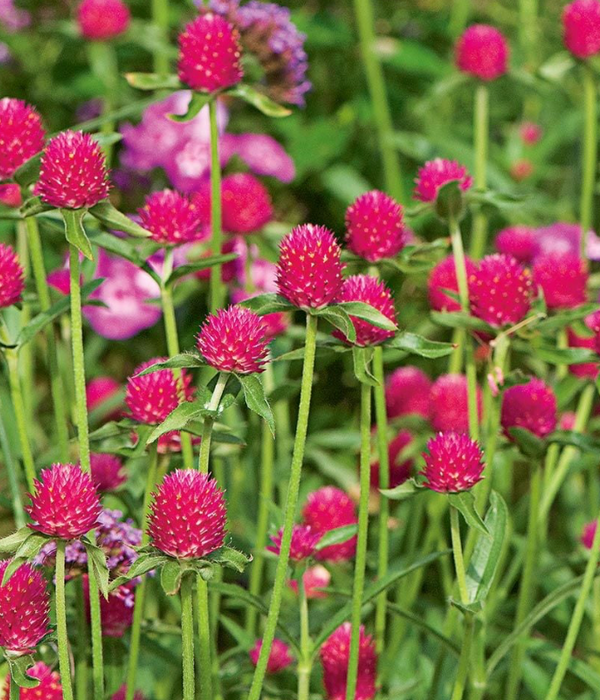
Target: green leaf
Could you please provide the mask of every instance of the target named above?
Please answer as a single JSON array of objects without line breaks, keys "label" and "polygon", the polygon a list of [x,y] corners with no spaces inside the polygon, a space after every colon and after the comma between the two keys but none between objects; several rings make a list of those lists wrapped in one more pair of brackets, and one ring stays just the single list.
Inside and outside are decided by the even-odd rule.
[{"label": "green leaf", "polygon": [[388,318],[374,307],[363,302],[352,301],[354,302],[342,302],[330,308],[341,308],[351,316],[365,321],[378,328],[390,331],[396,331],[397,327],[396,323]]},{"label": "green leaf", "polygon": [[398,334],[393,338],[385,343],[386,347],[390,347],[423,357],[430,359],[435,359],[450,355],[454,349],[454,345],[451,343],[433,341],[416,334],[407,332],[403,332]]},{"label": "green leaf", "polygon": [[288,300],[281,296],[273,293],[268,293],[254,296],[239,303],[239,305],[250,309],[259,315],[263,315],[276,312],[280,312],[294,310],[296,307],[291,304]]},{"label": "green leaf", "polygon": [[562,446],[570,446],[575,447],[583,452],[595,453],[600,451],[600,441],[590,436],[573,431],[566,431],[556,431],[546,437],[546,442],[558,444]]},{"label": "green leaf", "polygon": [[142,376],[165,369],[172,369],[195,368],[206,366],[206,363],[202,357],[198,354],[193,352],[186,352],[174,356],[163,362],[156,363],[146,368],[137,375],[135,376]]},{"label": "green leaf", "polygon": [[163,565],[161,572],[161,585],[165,594],[171,596],[176,595],[179,591],[183,574],[184,572],[178,560],[170,560]]},{"label": "green leaf", "polygon": [[368,347],[361,347],[353,346],[352,350],[354,374],[359,382],[372,386],[377,386],[379,384],[371,372],[370,365],[373,354],[373,349]]},{"label": "green leaf", "polygon": [[177,75],[171,74],[141,73],[135,71],[131,73],[126,73],[125,77],[129,85],[137,89],[146,91],[153,90],[178,90],[184,88]]},{"label": "green leaf", "polygon": [[318,541],[315,547],[317,551],[330,546],[344,543],[353,538],[357,534],[358,528],[357,524],[352,524],[336,528],[325,533]]},{"label": "green leaf", "polygon": [[348,313],[343,309],[336,306],[329,306],[322,309],[316,310],[312,312],[314,315],[324,319],[343,333],[348,342],[352,343],[356,341],[356,330],[352,321]]},{"label": "green leaf", "polygon": [[237,252],[228,254],[218,255],[203,258],[192,263],[181,265],[175,268],[169,277],[166,284],[170,285],[179,278],[206,269],[235,260],[238,256]]},{"label": "green leaf", "polygon": [[117,209],[107,200],[103,200],[89,209],[88,212],[95,218],[110,229],[117,230],[132,236],[139,238],[146,238],[150,237],[150,232],[145,229]]},{"label": "green leaf", "polygon": [[537,328],[543,334],[553,335],[558,330],[580,319],[584,318],[588,315],[599,309],[598,303],[588,303],[573,309],[563,310],[547,318],[542,320],[538,323]]},{"label": "green leaf", "polygon": [[523,454],[528,457],[539,459],[545,453],[546,447],[546,443],[528,430],[520,427],[512,427],[507,430]]},{"label": "green leaf", "polygon": [[456,508],[462,515],[469,527],[475,528],[487,536],[490,534],[486,525],[476,511],[474,495],[471,491],[466,491],[459,493],[449,493],[448,498],[451,506]]},{"label": "green leaf", "polygon": [[106,599],[108,597],[109,589],[109,572],[104,551],[84,538],[82,541],[85,547],[88,560],[88,568],[91,561],[92,567],[92,572],[98,586],[99,590]]},{"label": "green leaf", "polygon": [[24,526],[14,533],[1,539],[0,540],[0,553],[14,553],[23,543],[26,540],[35,533],[28,527]]},{"label": "green leaf", "polygon": [[484,601],[493,582],[504,545],[508,518],[508,510],[504,499],[496,491],[492,491],[490,499],[490,505],[485,518],[485,524],[491,536],[479,535],[467,571],[467,587],[470,602]]},{"label": "green leaf", "polygon": [[10,580],[13,575],[21,565],[27,562],[27,559],[24,557],[18,557],[14,556],[10,561],[5,571],[1,582],[0,583],[1,586],[5,586]]},{"label": "green leaf", "polygon": [[242,388],[245,402],[248,408],[259,415],[266,421],[273,435],[275,434],[275,425],[274,418],[261,381],[258,374],[251,374],[249,375],[236,375],[242,386]]},{"label": "green leaf", "polygon": [[234,548],[224,546],[212,553],[207,557],[209,560],[242,573],[248,564],[252,561],[252,557]]},{"label": "green leaf", "polygon": [[30,185],[39,179],[42,152],[39,152],[24,162],[15,172],[13,177],[16,182],[23,187]]},{"label": "green leaf", "polygon": [[245,629],[239,625],[232,619],[222,614],[220,614],[219,619],[223,626],[243,650],[247,652],[254,646],[255,640],[254,636]]},{"label": "green leaf", "polygon": [[192,92],[192,96],[187,109],[186,113],[182,115],[172,114],[167,115],[170,120],[180,123],[189,121],[196,117],[202,109],[213,100],[214,96],[212,93],[208,93]]},{"label": "green leaf", "polygon": [[22,558],[27,560],[31,560],[37,556],[44,545],[50,541],[47,536],[37,533],[32,532],[30,536],[22,542],[22,543],[16,551],[14,556],[18,558]]},{"label": "green leaf", "polygon": [[8,663],[10,675],[18,687],[23,688],[36,688],[40,683],[39,679],[31,677],[28,672],[34,664],[34,657],[27,655],[14,657],[9,654],[6,654],[6,659]]},{"label": "green leaf", "polygon": [[561,348],[553,346],[539,345],[541,346],[530,346],[532,354],[544,361],[555,365],[575,364],[587,362],[595,362],[599,361],[598,355],[591,349],[579,347],[567,348]]},{"label": "green leaf", "polygon": [[461,189],[459,179],[445,183],[438,189],[434,206],[435,211],[438,217],[445,221],[452,219],[459,221],[464,214],[465,208],[465,196]]},{"label": "green leaf", "polygon": [[61,209],[60,211],[65,223],[65,233],[67,241],[83,254],[87,258],[93,260],[92,248],[83,226],[83,217],[85,213],[86,209]]},{"label": "green leaf", "polygon": [[493,328],[483,321],[463,312],[438,312],[432,311],[430,314],[433,321],[438,325],[451,328],[465,328],[469,330],[479,331],[494,335],[497,333]]},{"label": "green leaf", "polygon": [[25,218],[36,215],[43,212],[52,210],[52,206],[44,203],[38,195],[27,199],[20,208],[21,215]]},{"label": "green leaf", "polygon": [[388,600],[387,605],[388,610],[402,617],[416,626],[422,629],[427,633],[431,635],[447,648],[452,653],[456,656],[460,656],[460,649],[453,641],[424,620],[410,612],[401,608],[397,605],[389,601]]},{"label": "green leaf", "polygon": [[205,412],[204,403],[197,401],[183,401],[180,405],[175,408],[167,417],[164,421],[154,428],[147,438],[145,444],[147,445],[153,443],[165,433],[184,429],[191,420],[201,415]]},{"label": "green leaf", "polygon": [[467,202],[491,206],[501,211],[514,208],[521,205],[529,198],[528,195],[523,195],[512,193],[503,193],[490,190],[470,190],[466,196]]},{"label": "green leaf", "polygon": [[459,610],[464,614],[476,614],[480,612],[483,608],[483,604],[479,601],[474,602],[470,603],[464,603],[457,599],[451,597],[449,600],[450,604],[455,607]]},{"label": "green leaf", "polygon": [[225,94],[241,99],[254,107],[267,116],[277,118],[285,117],[291,115],[291,110],[273,101],[263,93],[246,84],[241,83],[227,90]]},{"label": "green leaf", "polygon": [[151,571],[158,569],[166,560],[165,556],[157,553],[141,553],[124,575],[120,576],[111,582],[109,586],[109,591],[114,591],[120,586],[130,581]]},{"label": "green leaf", "polygon": [[392,500],[404,500],[413,496],[423,491],[423,488],[418,485],[413,479],[410,479],[392,489],[384,489],[379,492],[385,497]]}]

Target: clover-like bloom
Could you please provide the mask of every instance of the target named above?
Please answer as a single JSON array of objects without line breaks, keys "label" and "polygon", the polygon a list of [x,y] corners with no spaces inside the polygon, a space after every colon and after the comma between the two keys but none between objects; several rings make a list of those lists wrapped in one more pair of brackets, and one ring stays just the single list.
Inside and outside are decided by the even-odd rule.
[{"label": "clover-like bloom", "polygon": [[0,100],[0,179],[11,178],[19,167],[27,160],[42,150],[45,139],[45,133],[39,113],[31,106],[20,99],[5,97]]},{"label": "clover-like bloom", "polygon": [[468,190],[472,186],[473,182],[465,167],[455,161],[439,158],[426,162],[418,171],[414,196],[421,201],[426,202],[436,202],[439,189],[450,182],[456,181],[463,192]]},{"label": "clover-like bloom", "polygon": [[[289,646],[280,639],[275,638],[272,644],[267,665],[267,673],[272,674],[278,673],[293,664],[294,660]],[[250,660],[255,667],[257,665],[262,647],[262,640],[258,639],[249,653]]]},{"label": "clover-like bloom", "polygon": [[454,493],[469,490],[483,478],[482,474],[484,467],[482,451],[478,443],[470,438],[464,433],[451,432],[441,432],[427,442],[427,451],[423,455],[425,462],[423,473],[426,479],[425,486],[435,491],[443,493]]},{"label": "clover-like bloom", "polygon": [[82,36],[87,39],[97,41],[103,41],[117,37],[127,31],[131,18],[131,14],[127,5],[121,0],[83,0],[77,8],[77,20]]},{"label": "clover-like bloom", "polygon": [[[448,431],[467,432],[469,428],[468,407],[468,390],[466,376],[458,374],[447,374],[439,377],[432,386],[430,393],[430,420],[435,431]],[[477,386],[477,403],[479,420],[481,419],[482,409],[482,397],[481,390]]]},{"label": "clover-like bloom", "polygon": [[[357,520],[355,504],[345,492],[338,488],[330,486],[325,486],[309,494],[302,512],[303,523],[308,526],[315,532],[322,535],[331,530],[348,525],[356,524]],[[345,542],[320,549],[316,554],[316,558],[323,561],[339,561],[351,559],[355,556],[357,539],[356,535]]]},{"label": "clover-like bloom", "polygon": [[[309,558],[314,555],[316,545],[323,534],[314,532],[310,526],[300,525],[293,526],[289,559],[294,562],[299,562]],[[279,556],[281,551],[281,545],[283,537],[283,528],[271,537],[273,544],[265,548],[269,551],[274,553]]]},{"label": "clover-like bloom", "polygon": [[0,243],[0,309],[11,306],[21,300],[24,287],[24,270],[15,251],[11,246]]},{"label": "clover-like bloom", "polygon": [[432,383],[428,376],[419,368],[411,366],[397,368],[386,380],[385,390],[387,414],[389,418],[395,418],[407,415],[417,415],[428,419],[430,407],[429,395]]},{"label": "clover-like bloom", "polygon": [[552,388],[540,379],[532,379],[529,383],[517,385],[509,388],[504,392],[501,413],[501,424],[506,435],[510,438],[510,428],[516,427],[526,429],[538,437],[543,438],[553,431],[557,424],[557,399]]},{"label": "clover-like bloom", "polygon": [[[446,293],[448,290],[458,297],[458,282],[456,272],[456,266],[454,257],[450,255],[438,263],[431,271],[428,278],[428,297],[431,308],[435,311],[446,311],[453,312],[461,310],[461,305],[459,301]],[[466,270],[468,283],[476,269],[475,263],[466,257]]]},{"label": "clover-like bloom", "polygon": [[576,57],[580,59],[585,59],[600,53],[600,3],[596,0],[576,0],[564,7],[562,19],[563,25],[563,37],[566,48]]},{"label": "clover-like bloom", "polygon": [[[346,622],[333,632],[321,647],[319,655],[323,668],[323,679],[327,700],[345,700],[351,636],[351,624]],[[372,700],[377,692],[376,680],[377,670],[377,657],[374,639],[366,633],[362,625],[360,628],[358,670],[355,700]]]},{"label": "clover-like bloom", "polygon": [[349,249],[355,254],[371,262],[393,257],[407,244],[407,235],[403,220],[403,208],[392,197],[380,191],[374,190],[360,196],[346,209],[346,239]]},{"label": "clover-like bloom", "polygon": [[456,63],[459,70],[484,81],[493,81],[506,73],[509,55],[509,49],[507,40],[501,32],[492,26],[481,24],[477,24],[467,28],[459,39],[456,46]]},{"label": "clover-like bloom", "polygon": [[166,189],[159,192],[154,192],[146,198],[144,206],[139,211],[142,226],[149,231],[153,240],[164,245],[175,245],[192,241],[202,238],[203,234],[198,208],[195,203],[186,196],[172,190]]},{"label": "clover-like bloom", "polygon": [[548,309],[573,308],[585,302],[587,298],[586,290],[589,274],[584,260],[577,254],[572,253],[556,254],[547,253],[536,257],[533,266],[533,282],[542,289]]},{"label": "clover-like bloom", "polygon": [[532,261],[537,252],[537,237],[536,230],[531,227],[523,225],[515,225],[501,230],[496,237],[495,242],[495,246],[499,253],[510,255],[520,262],[528,264]]}]

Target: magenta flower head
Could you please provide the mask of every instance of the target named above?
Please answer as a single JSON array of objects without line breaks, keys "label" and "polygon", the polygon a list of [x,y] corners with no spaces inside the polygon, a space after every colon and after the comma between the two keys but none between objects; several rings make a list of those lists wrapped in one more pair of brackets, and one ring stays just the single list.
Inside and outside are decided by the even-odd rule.
[{"label": "magenta flower head", "polygon": [[[392,323],[396,323],[396,315],[391,294],[385,283],[372,276],[366,275],[354,275],[345,280],[335,300],[337,303],[346,302],[362,302],[374,307],[384,316],[389,319]],[[378,328],[367,321],[351,316],[356,334],[356,340],[352,344],[340,330],[334,330],[333,335],[347,343],[359,346],[367,346],[379,344],[394,336],[394,331]]]},{"label": "magenta flower head", "polygon": [[[126,700],[127,686],[123,685],[111,698],[111,700]],[[146,700],[145,696],[139,691],[134,694],[133,700]]]},{"label": "magenta flower head", "polygon": [[[446,431],[467,432],[469,427],[468,414],[468,397],[467,380],[464,375],[456,374],[446,374],[439,377],[432,386],[430,393],[430,420],[435,431]],[[477,401],[479,418],[481,418],[482,410],[482,397],[481,390],[477,386]]]},{"label": "magenta flower head", "polygon": [[[351,624],[347,622],[338,627],[324,643],[320,650],[320,658],[323,668],[323,679],[327,700],[345,700],[351,636]],[[359,648],[358,671],[355,700],[372,700],[377,693],[376,681],[377,669],[377,657],[374,640],[371,636],[366,634],[365,629],[361,625],[359,635]]]},{"label": "magenta flower head", "polygon": [[[598,331],[600,331],[600,312],[597,311],[587,316],[584,320],[587,327],[595,333],[595,336],[589,337],[582,336],[577,333],[571,328],[567,329],[568,346],[576,348],[587,348],[598,352],[599,346],[598,339],[599,341]],[[584,378],[597,379],[599,369],[598,362],[586,362],[569,365],[569,372],[576,376]]]},{"label": "magenta flower head", "polygon": [[[106,376],[102,376],[90,380],[86,386],[86,400],[88,411],[92,411],[96,409],[100,409],[120,393],[121,385],[113,378]],[[105,417],[108,419],[116,419],[121,414],[118,408]]]},{"label": "magenta flower head", "polygon": [[31,506],[25,508],[33,521],[30,527],[47,535],[66,540],[77,539],[95,527],[102,509],[96,487],[90,475],[73,464],[55,464],[50,468],[42,470],[40,480],[35,481],[36,493],[30,496]]},{"label": "magenta flower head", "polygon": [[129,7],[121,0],[83,0],[77,10],[77,20],[81,34],[85,38],[91,40],[102,41],[114,38],[127,31],[131,18]]},{"label": "magenta flower head", "polygon": [[344,267],[341,261],[341,249],[332,232],[324,227],[310,224],[295,227],[280,243],[280,255],[277,267],[277,286],[280,294],[297,307],[308,309],[319,309],[332,302],[342,288],[342,272]]},{"label": "magenta flower head", "polygon": [[22,198],[20,186],[15,183],[0,184],[0,204],[10,208],[19,208],[22,204],[23,200]]},{"label": "magenta flower head", "polygon": [[98,142],[86,133],[67,130],[60,133],[49,141],[41,158],[40,177],[36,187],[36,192],[45,203],[57,208],[76,209],[93,206],[108,197],[109,191],[108,171],[104,155]]},{"label": "magenta flower head", "polygon": [[222,185],[223,229],[232,234],[245,234],[257,232],[273,219],[273,205],[267,188],[255,177],[248,173],[237,173],[224,177]]},{"label": "magenta flower head", "polygon": [[45,138],[45,133],[39,113],[24,101],[14,98],[0,98],[0,180],[11,178],[19,167],[27,160],[43,149]]},{"label": "magenta flower head", "polygon": [[[435,311],[450,311],[448,312],[460,311],[461,306],[458,300],[446,294],[446,290],[451,291],[458,296],[458,283],[456,273],[456,266],[453,256],[448,256],[437,264],[430,272],[428,280],[428,297],[431,308]],[[466,262],[467,281],[469,281],[475,272],[476,264],[467,257]]]},{"label": "magenta flower head", "polygon": [[507,389],[504,393],[501,412],[501,424],[507,437],[511,438],[509,430],[514,427],[526,429],[538,437],[543,438],[555,430],[557,423],[557,400],[552,388],[539,379],[532,379],[529,383],[514,386]]},{"label": "magenta flower head", "polygon": [[[49,598],[45,580],[39,571],[26,562],[18,568],[5,585],[0,585],[0,646],[15,656],[30,654],[45,636],[50,632],[49,619]],[[10,562],[10,561],[6,560],[0,562],[0,583]]]},{"label": "magenta flower head", "polygon": [[209,12],[198,17],[186,26],[179,36],[178,74],[181,81],[194,90],[204,92],[211,92],[229,87],[239,83],[244,73],[241,64],[241,48],[238,31],[226,19]]},{"label": "magenta flower head", "polygon": [[266,328],[261,318],[249,309],[239,306],[231,306],[226,309],[219,309],[215,315],[210,315],[200,330],[197,340],[197,347],[209,365],[221,372],[233,372],[244,375],[262,372],[268,359],[268,341],[266,335]]},{"label": "magenta flower head", "polygon": [[414,196],[417,199],[424,202],[435,202],[440,188],[450,182],[458,182],[460,188],[463,192],[468,190],[472,185],[472,179],[465,167],[461,165],[457,162],[440,158],[426,162],[418,171]]},{"label": "magenta flower head", "polygon": [[[278,673],[293,664],[294,660],[289,646],[280,639],[275,638],[272,644],[267,665],[267,673],[272,674]],[[250,660],[255,667],[257,665],[263,642],[259,638],[249,653]]]},{"label": "magenta flower head", "polygon": [[422,473],[426,480],[424,486],[440,493],[455,493],[469,490],[483,479],[482,473],[484,468],[482,452],[477,442],[471,439],[465,433],[450,432],[440,432],[427,442],[427,452],[422,453],[426,464]]},{"label": "magenta flower head", "polygon": [[[132,625],[135,600],[135,583],[131,582],[126,585],[121,586],[109,594],[107,599],[99,594],[101,620],[102,624],[102,633],[103,637],[121,638]],[[89,580],[86,574],[83,580],[85,599],[86,616],[90,621],[89,594]]]},{"label": "magenta flower head", "polygon": [[0,243],[0,309],[8,307],[20,301],[24,288],[24,270],[20,263],[17,255],[11,246]]},{"label": "magenta flower head", "polygon": [[[38,662],[27,671],[27,675],[37,679],[41,682],[34,688],[19,688],[19,700],[63,700],[63,692],[59,674],[42,662]],[[8,676],[5,683],[3,696],[3,700],[9,700],[10,694],[10,676]]]},{"label": "magenta flower head", "polygon": [[592,549],[593,541],[597,530],[598,524],[598,520],[593,521],[588,523],[584,526],[581,536],[581,542],[586,549]]},{"label": "magenta flower head", "polygon": [[563,37],[566,48],[576,57],[580,59],[585,59],[600,53],[600,3],[596,0],[575,0],[564,8],[562,17],[563,27]]},{"label": "magenta flower head", "polygon": [[387,378],[385,390],[387,413],[390,419],[412,414],[421,416],[425,418],[429,418],[429,394],[432,383],[428,376],[416,366],[399,367]]},{"label": "magenta flower head", "polygon": [[467,28],[457,42],[455,58],[458,69],[463,72],[485,81],[495,80],[506,73],[509,54],[509,49],[507,41],[503,34],[495,28],[485,24],[477,24]]},{"label": "magenta flower head", "polygon": [[[331,580],[331,573],[323,566],[318,564],[308,568],[303,575],[303,580],[305,592],[307,599],[323,599],[327,597],[327,592],[320,590],[328,587]],[[299,589],[298,582],[291,578],[288,582],[288,586],[298,595]]]},{"label": "magenta flower head", "polygon": [[543,292],[548,309],[573,308],[585,302],[587,298],[586,290],[589,274],[584,260],[575,254],[569,253],[562,254],[544,254],[536,257],[533,266],[533,280],[535,285],[541,287]]},{"label": "magenta flower head", "polygon": [[[402,429],[389,443],[388,448],[389,472],[389,488],[395,488],[406,481],[410,477],[413,465],[413,459],[401,459],[402,452],[412,443],[413,439],[411,433],[407,430]],[[379,489],[380,485],[380,477],[379,473],[380,465],[379,461],[371,463],[370,480],[370,484],[373,489]]]},{"label": "magenta flower head", "polygon": [[[335,487],[325,486],[309,494],[302,513],[304,523],[321,536],[327,532],[348,525],[352,525],[357,523],[355,504],[345,492]],[[319,550],[316,554],[316,558],[320,560],[335,561],[349,560],[355,556],[357,539],[354,537],[340,544],[329,546]]]},{"label": "magenta flower head", "polygon": [[511,256],[502,254],[495,254],[484,257],[479,263],[469,279],[469,294],[472,314],[478,318],[495,327],[501,327],[510,324],[516,324],[524,318],[530,309],[533,293],[533,286],[530,271],[522,266],[516,259]]},{"label": "magenta flower head", "polygon": [[225,538],[226,510],[223,492],[219,489],[216,481],[207,475],[191,469],[186,470],[178,469],[166,475],[154,496],[149,519],[148,532],[154,546],[165,554],[180,559],[194,559],[204,557],[223,546]]},{"label": "magenta flower head", "polygon": [[511,255],[517,260],[522,263],[531,263],[537,252],[536,230],[530,227],[523,225],[516,225],[504,229],[499,232],[495,241],[496,248],[501,254]]},{"label": "magenta flower head", "polygon": [[392,197],[380,191],[374,190],[361,195],[346,209],[346,239],[349,249],[356,255],[361,257],[370,262],[374,262],[386,258],[393,258],[406,244],[407,238],[403,220],[403,209]]},{"label": "magenta flower head", "polygon": [[90,454],[92,479],[99,492],[108,492],[115,491],[126,482],[127,476],[123,468],[123,464],[120,458],[115,455],[103,453]]},{"label": "magenta flower head", "polygon": [[541,139],[543,135],[543,128],[538,123],[532,122],[523,122],[519,129],[519,134],[523,143],[528,146],[532,146],[538,143]]},{"label": "magenta flower head", "polygon": [[[323,534],[314,532],[310,526],[300,525],[294,525],[292,532],[292,537],[290,553],[290,560],[293,562],[300,562],[309,558],[314,555],[316,545]],[[270,537],[273,543],[265,549],[279,556],[281,551],[281,546],[283,535],[283,529],[281,529],[274,535]]]},{"label": "magenta flower head", "polygon": [[142,226],[149,231],[153,240],[163,245],[176,245],[196,240],[203,236],[198,208],[188,197],[172,190],[166,189],[159,192],[154,192],[146,198],[144,207],[138,210]]}]

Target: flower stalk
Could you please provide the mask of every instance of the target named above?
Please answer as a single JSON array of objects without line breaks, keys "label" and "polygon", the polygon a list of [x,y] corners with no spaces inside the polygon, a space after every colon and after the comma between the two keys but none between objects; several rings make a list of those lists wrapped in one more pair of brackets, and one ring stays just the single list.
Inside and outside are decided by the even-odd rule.
[{"label": "flower stalk", "polygon": [[[222,251],[223,238],[222,225],[221,186],[221,168],[219,156],[219,138],[217,118],[217,105],[216,100],[212,99],[209,104],[210,134],[211,164],[210,174],[211,200],[211,251],[213,255],[220,255]],[[222,277],[222,264],[211,267],[210,278],[210,312],[214,314],[224,303],[225,292]]]},{"label": "flower stalk", "polygon": [[55,591],[57,630],[59,665],[64,700],[73,700],[73,696],[67,627],[65,593],[65,556],[66,542],[60,539],[56,541],[56,559],[55,566],[56,570],[55,585]]},{"label": "flower stalk", "polygon": [[[487,187],[487,165],[489,142],[489,90],[485,84],[481,83],[476,87],[475,99],[474,144],[476,157],[474,179],[476,188],[482,190]],[[470,254],[476,259],[481,258],[485,252],[488,228],[487,215],[481,210],[474,212],[473,223],[473,230]]]},{"label": "flower stalk", "polygon": [[580,206],[581,243],[581,253],[583,258],[587,259],[586,250],[588,233],[593,224],[594,196],[597,163],[598,115],[596,79],[593,68],[585,63],[582,68],[583,72],[584,110],[584,119],[582,177],[582,184]]}]

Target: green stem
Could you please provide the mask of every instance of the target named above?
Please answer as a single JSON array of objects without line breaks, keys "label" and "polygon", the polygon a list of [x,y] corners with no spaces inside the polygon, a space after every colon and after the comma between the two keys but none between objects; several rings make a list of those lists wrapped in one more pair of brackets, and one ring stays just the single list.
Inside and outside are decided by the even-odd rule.
[{"label": "green stem", "polygon": [[551,682],[550,688],[544,700],[556,700],[559,693],[571,659],[573,650],[578,636],[590,592],[600,557],[600,525],[596,531],[586,567],[578,599],[573,613],[555,672]]},{"label": "green stem", "polygon": [[[35,352],[33,343],[28,343],[20,349],[20,372],[22,385],[24,389],[24,397],[27,423],[32,426],[34,417],[33,408],[33,402],[35,398],[34,385],[34,356]],[[26,238],[26,228],[23,220],[17,223],[17,253],[25,274],[25,279],[29,278],[31,274],[30,265],[30,258]],[[27,299],[23,299],[21,306],[21,311],[20,315],[21,327],[25,326],[31,321],[32,311],[31,303]]]},{"label": "green stem", "polygon": [[401,202],[404,198],[404,189],[400,167],[397,154],[392,145],[393,126],[383,70],[375,49],[374,14],[371,0],[354,0],[354,6],[362,58],[364,65],[372,106],[386,186],[388,193]]},{"label": "green stem", "polygon": [[273,588],[260,655],[254,674],[248,700],[259,700],[279,616],[289,560],[292,531],[296,513],[308,425],[316,349],[316,340],[318,320],[316,316],[308,315],[302,378],[298,416],[284,517],[284,523],[282,539]]},{"label": "green stem", "polygon": [[169,5],[168,0],[151,0],[151,5],[153,26],[158,29],[159,35],[159,39],[156,43],[156,47],[153,52],[153,56],[154,72],[161,74],[167,74],[169,71],[169,59],[167,50],[169,37]]},{"label": "green stem", "polygon": [[199,662],[201,674],[201,682],[200,693],[202,700],[213,700],[212,685],[212,652],[208,589],[207,583],[198,574],[197,579],[197,607],[199,646]]},{"label": "green stem", "polygon": [[[220,255],[222,251],[223,236],[222,225],[221,180],[221,169],[219,155],[219,139],[217,119],[217,107],[216,100],[211,100],[209,104],[210,133],[211,147],[211,168],[210,172],[211,186],[211,251],[213,255]],[[214,314],[217,310],[223,306],[225,293],[222,277],[222,266],[219,264],[211,267],[210,280],[210,312]]]},{"label": "green stem", "polygon": [[[183,700],[195,700],[194,646],[193,598],[192,594],[193,590],[193,575],[190,573],[183,577],[181,584],[181,606],[182,650],[183,672]],[[210,665],[206,670],[205,676],[210,677]]]},{"label": "green stem", "polygon": [[519,0],[519,38],[522,51],[527,57],[528,64],[527,68],[532,71],[534,70],[537,62],[537,39],[539,22],[538,17],[538,0]]},{"label": "green stem", "polygon": [[[526,547],[515,620],[515,627],[521,624],[532,607],[532,600],[535,589],[535,569],[538,556],[539,509],[541,485],[541,466],[536,463],[531,479],[528,523]],[[525,649],[524,647],[525,639],[521,639],[515,646],[512,653],[506,695],[506,700],[518,700]]]},{"label": "green stem", "polygon": [[[466,580],[466,573],[460,532],[459,511],[451,505],[450,511],[451,535],[453,554],[460,599],[463,604],[468,604],[469,598]],[[452,695],[452,700],[461,700],[467,683],[470,657],[470,650],[473,633],[473,615],[467,612],[465,616],[464,634],[461,653],[461,657]]]},{"label": "green stem", "polygon": [[[102,116],[111,114],[115,109],[115,104],[118,100],[119,86],[119,68],[114,48],[111,42],[101,41],[90,41],[87,45],[90,68],[103,87],[102,108]],[[114,133],[115,129],[114,120],[106,119],[101,128],[102,133],[106,135]],[[112,144],[108,143],[103,146],[107,165],[110,165],[113,149]]]},{"label": "green stem", "polygon": [[356,691],[358,673],[361,615],[365,576],[368,539],[370,480],[370,442],[371,420],[371,388],[369,384],[361,383],[361,407],[360,426],[361,440],[360,463],[360,494],[358,520],[358,532],[356,558],[355,563],[351,619],[351,634],[346,691],[346,700],[354,700]]},{"label": "green stem", "polygon": [[76,595],[77,609],[77,655],[75,675],[76,695],[78,700],[87,700],[88,696],[88,668],[87,664],[88,644],[89,642],[85,611],[85,593],[82,580],[76,583],[77,587]]},{"label": "green stem", "polygon": [[10,677],[10,691],[9,700],[20,700],[20,689],[16,682],[14,678]]},{"label": "green stem", "polygon": [[[489,92],[486,84],[480,83],[476,89],[475,100],[474,144],[476,157],[475,170],[475,186],[479,189],[485,189],[487,185],[487,167],[489,136]],[[470,254],[476,259],[482,257],[485,251],[487,235],[487,217],[482,210],[478,210],[475,214],[473,221],[473,229]]]},{"label": "green stem", "polygon": [[[203,428],[199,458],[199,472],[207,474],[209,470],[210,450],[212,436],[212,432],[215,420],[213,418],[206,416],[203,423]],[[216,385],[210,402],[206,409],[215,412],[218,408],[229,377],[228,373],[221,372]]]},{"label": "green stem", "polygon": [[449,32],[452,37],[457,37],[462,33],[466,26],[470,12],[470,0],[453,0],[449,28]]},{"label": "green stem", "polygon": [[597,122],[598,118],[597,111],[597,95],[594,72],[591,66],[584,64],[583,69],[584,113],[584,120],[582,176],[582,183],[580,209],[581,239],[582,258],[587,259],[586,251],[587,235],[593,224],[594,216],[594,195],[597,161]]},{"label": "green stem", "polygon": [[73,700],[73,696],[69,652],[69,646],[67,628],[65,593],[65,554],[66,542],[60,539],[56,541],[56,561],[55,596],[57,631],[58,650],[60,673],[64,700]]},{"label": "green stem", "polygon": [[298,700],[309,700],[310,694],[310,680],[312,668],[312,646],[310,634],[308,600],[307,598],[304,580],[304,575],[306,571],[306,567],[304,567],[300,574],[298,585],[299,589],[300,627],[300,658],[297,671],[298,675]]},{"label": "green stem", "polygon": [[14,460],[10,446],[4,423],[2,410],[0,406],[0,448],[2,452],[12,498],[13,516],[18,530],[26,524],[25,514],[20,489],[20,476],[18,463]]}]

